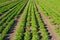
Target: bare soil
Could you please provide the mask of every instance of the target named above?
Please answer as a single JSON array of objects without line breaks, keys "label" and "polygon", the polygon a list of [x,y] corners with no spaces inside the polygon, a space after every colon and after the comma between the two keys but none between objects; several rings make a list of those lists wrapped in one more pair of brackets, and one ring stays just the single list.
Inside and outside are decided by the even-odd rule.
[{"label": "bare soil", "polygon": [[12,34],[10,34],[9,38],[11,39],[9,40],[13,40],[15,36],[17,31],[20,24],[20,20],[21,20],[23,14],[21,15],[20,15],[19,19],[16,20],[18,21],[14,29]]}]

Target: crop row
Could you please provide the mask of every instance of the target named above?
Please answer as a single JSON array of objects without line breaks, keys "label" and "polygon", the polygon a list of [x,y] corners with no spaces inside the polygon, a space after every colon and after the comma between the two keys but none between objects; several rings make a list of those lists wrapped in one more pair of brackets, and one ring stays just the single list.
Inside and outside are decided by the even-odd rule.
[{"label": "crop row", "polygon": [[14,1],[7,1],[9,2],[1,3],[0,4],[0,8],[7,5],[12,2]]},{"label": "crop row", "polygon": [[21,0],[19,1],[14,1],[8,4],[7,5],[0,8],[0,13],[1,15],[3,11],[4,12],[12,8],[17,5],[17,4],[21,2]]},{"label": "crop row", "polygon": [[[2,25],[6,26],[7,23],[12,19],[17,18],[24,6],[24,2],[23,4],[20,5],[19,3],[15,8],[15,9],[12,10],[14,11],[11,11],[4,15],[0,22],[1,27]],[[19,6],[19,7],[18,8],[18,6]],[[19,10],[19,11],[18,12],[18,10]],[[13,13],[13,14],[12,15],[12,13]]]},{"label": "crop row", "polygon": [[[59,0],[45,0],[47,1],[43,0],[39,2],[44,3],[45,3],[46,6],[50,8],[59,14],[60,7],[59,4],[60,4]],[[57,2],[59,3],[56,3]],[[48,6],[48,5],[49,5],[50,6]]]},{"label": "crop row", "polygon": [[[26,4],[27,2],[27,0],[25,1],[20,2],[22,3],[20,6],[20,3],[14,8],[9,12],[8,13],[8,14],[3,17],[0,22],[0,27],[1,25],[0,31],[2,31],[1,36],[0,35],[1,40],[3,40],[3,39],[8,32],[11,27],[12,27],[13,24],[14,26],[14,22],[15,20],[13,19],[17,18],[20,13]],[[12,12],[12,10],[13,10],[13,11]],[[3,25],[4,25],[4,26],[3,27]]]},{"label": "crop row", "polygon": [[41,19],[41,15],[39,13],[36,8],[36,5],[34,5],[35,13],[38,23],[38,24],[40,27],[39,28],[41,32],[42,36],[42,40],[49,40],[49,36],[48,33],[45,28],[44,24]]},{"label": "crop row", "polygon": [[[39,31],[41,32],[41,35],[42,35],[42,40],[49,40],[49,35],[48,35],[48,32],[46,30],[43,22],[42,22],[40,14],[38,12],[37,8],[36,7],[35,3],[33,2],[33,0],[29,0],[29,4],[27,6],[23,14],[22,20],[21,18],[20,25],[18,26],[19,27],[18,30],[17,29],[16,36],[14,37],[14,40],[39,40],[40,39]],[[37,24],[39,25],[39,28],[38,28]],[[38,23],[36,23],[36,20]],[[37,15],[35,16],[35,15]],[[30,5],[29,4],[30,4]],[[39,29],[39,30],[38,30]]]},{"label": "crop row", "polygon": [[22,40],[23,38],[24,29],[26,18],[28,7],[28,3],[25,9],[24,8],[23,16],[19,24],[20,24],[18,29],[16,33],[16,37],[15,35],[14,40]]},{"label": "crop row", "polygon": [[[60,35],[60,29],[59,28],[60,24],[59,20],[60,22],[60,17],[59,19],[60,15],[50,8],[46,6],[47,4],[44,5],[44,3],[40,3],[39,0],[37,0],[38,4],[39,4],[40,8],[44,14],[48,17],[50,16],[50,19],[51,17],[53,21],[52,22],[53,24],[57,24],[58,26],[58,28],[55,27],[55,31],[59,34],[57,35]],[[57,29],[58,29],[58,30],[57,31]],[[58,33],[58,31],[59,31],[59,32]]]},{"label": "crop row", "polygon": [[9,0],[0,0],[0,4],[1,3],[8,1]]},{"label": "crop row", "polygon": [[31,23],[32,27],[32,40],[39,40],[38,29],[36,28],[38,28],[36,24],[35,14],[34,10],[34,2],[32,1],[31,3],[33,2],[33,4],[30,5],[32,6],[31,14],[32,12],[31,17],[31,21],[32,25]]}]

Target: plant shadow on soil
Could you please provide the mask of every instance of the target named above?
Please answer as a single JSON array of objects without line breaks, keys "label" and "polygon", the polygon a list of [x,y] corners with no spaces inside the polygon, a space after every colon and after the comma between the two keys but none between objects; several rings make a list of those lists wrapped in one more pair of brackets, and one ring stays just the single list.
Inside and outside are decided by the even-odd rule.
[{"label": "plant shadow on soil", "polygon": [[10,29],[4,39],[5,40],[9,40],[10,33],[11,35],[14,31],[15,26],[16,26],[18,21],[15,21],[14,25],[12,25],[11,29]]}]

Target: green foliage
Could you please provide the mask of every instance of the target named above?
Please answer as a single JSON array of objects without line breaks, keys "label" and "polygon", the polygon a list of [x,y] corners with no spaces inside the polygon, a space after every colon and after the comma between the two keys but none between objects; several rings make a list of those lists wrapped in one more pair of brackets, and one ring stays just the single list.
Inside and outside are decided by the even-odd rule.
[{"label": "green foliage", "polygon": [[55,26],[55,30],[58,35],[59,37],[60,35],[60,29],[56,27]]},{"label": "green foliage", "polygon": [[40,15],[37,11],[36,6],[34,4],[35,14],[38,21],[39,27],[40,25],[40,30],[42,34],[42,40],[49,40],[48,33],[47,33],[43,23],[41,19]]},{"label": "green foliage", "polygon": [[27,29],[25,33],[24,40],[30,40],[31,36],[30,35],[30,31]]},{"label": "green foliage", "polygon": [[14,23],[14,19],[13,21],[12,19],[3,31],[0,37],[1,37],[2,40],[4,39],[2,38],[4,38],[6,34],[10,29]]}]

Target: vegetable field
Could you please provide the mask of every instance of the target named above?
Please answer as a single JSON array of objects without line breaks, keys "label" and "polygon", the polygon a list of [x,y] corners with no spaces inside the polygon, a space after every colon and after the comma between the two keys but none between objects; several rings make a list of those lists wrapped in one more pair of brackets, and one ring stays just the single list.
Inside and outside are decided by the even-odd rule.
[{"label": "vegetable field", "polygon": [[59,7],[60,3],[59,1],[60,1],[60,0],[4,0],[0,0],[0,40],[60,40],[60,13],[59,15],[60,11],[60,5]]}]

